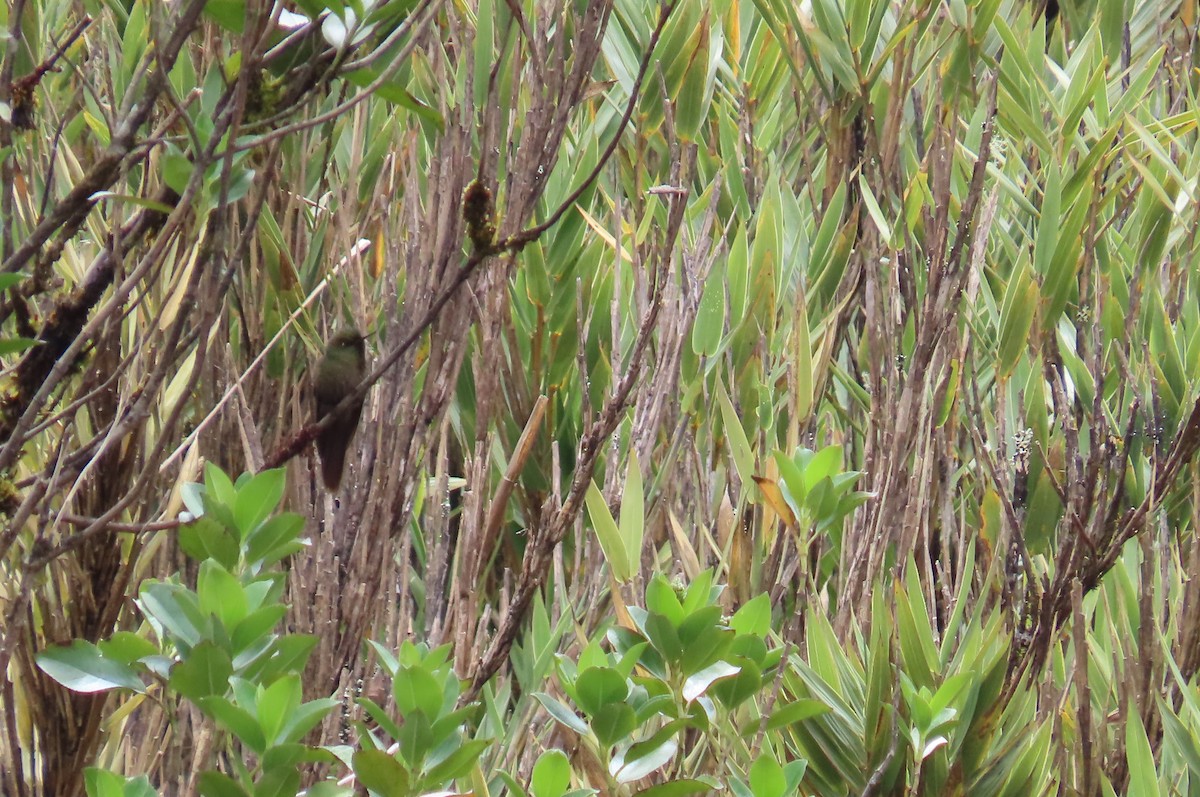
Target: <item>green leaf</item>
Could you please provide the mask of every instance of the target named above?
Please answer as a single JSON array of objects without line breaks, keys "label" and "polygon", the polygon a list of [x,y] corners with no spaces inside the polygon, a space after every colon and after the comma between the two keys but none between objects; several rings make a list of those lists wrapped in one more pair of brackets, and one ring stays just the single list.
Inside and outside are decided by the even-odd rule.
[{"label": "green leaf", "polygon": [[999,339],[996,368],[998,381],[1006,379],[1011,375],[1025,347],[1038,305],[1038,286],[1031,277],[1026,266],[1022,267],[1010,279],[1008,285],[1000,318]]},{"label": "green leaf", "polygon": [[122,775],[96,767],[87,767],[84,772],[85,789],[89,797],[123,797],[126,780]]},{"label": "green leaf", "polygon": [[462,742],[460,746],[444,760],[428,770],[425,780],[430,784],[440,786],[465,776],[471,769],[475,767],[480,757],[494,743],[489,739],[473,739]]},{"label": "green leaf", "polygon": [[125,688],[145,693],[145,686],[134,669],[124,663],[105,658],[97,646],[92,643],[77,639],[68,647],[53,647],[36,654],[36,661],[39,668],[55,681],[77,692],[90,693],[100,692],[118,688]]},{"label": "green leaf", "polygon": [[259,693],[256,705],[258,720],[268,744],[272,745],[288,740],[283,737],[282,730],[301,707],[302,691],[299,675],[293,673],[280,678]]},{"label": "green leaf", "polygon": [[[394,81],[385,81],[376,90],[376,95],[387,101],[412,112],[421,118],[431,123],[440,131],[444,128],[444,119],[440,113],[416,97],[402,85]],[[361,68],[342,75],[351,83],[360,87],[371,85],[380,74],[377,70],[370,68]]]},{"label": "green leaf", "polygon": [[201,563],[197,584],[197,593],[200,611],[206,616],[211,615],[216,616],[227,629],[231,629],[244,619],[248,611],[248,602],[245,590],[239,581],[227,570],[214,560],[210,559]]},{"label": "green leaf", "polygon": [[585,501],[592,524],[603,552],[615,580],[623,583],[631,579],[635,572],[624,545],[624,538],[605,501],[602,493],[593,481],[585,494]]},{"label": "green leaf", "polygon": [[234,517],[243,539],[248,539],[249,535],[275,510],[283,496],[285,487],[286,471],[283,467],[257,473],[250,481],[239,487],[234,508]]},{"label": "green leaf", "polygon": [[735,707],[759,692],[763,683],[761,670],[758,664],[747,658],[735,656],[733,662],[740,670],[735,676],[719,681],[708,690],[710,694],[718,699],[726,706],[730,708]]},{"label": "green leaf", "polygon": [[619,757],[615,759],[610,767],[610,771],[614,776],[618,783],[628,783],[638,780],[651,774],[660,769],[673,759],[678,748],[678,742],[672,738],[634,761],[625,762]]},{"label": "green leaf", "polygon": [[718,396],[726,438],[730,453],[742,483],[747,485],[752,483],[754,472],[754,458],[750,444],[740,420],[723,383],[718,382]]},{"label": "green leaf", "polygon": [[684,682],[681,693],[685,701],[690,702],[705,694],[711,685],[720,680],[731,678],[741,672],[741,668],[725,661],[717,661],[688,677]]},{"label": "green leaf", "polygon": [[689,39],[689,49],[679,56],[687,59],[675,104],[675,127],[681,141],[694,142],[698,140],[704,121],[708,118],[712,95],[709,90],[710,60],[710,40],[712,36],[712,28],[709,17],[710,12],[705,11]]},{"label": "green leaf", "polygon": [[235,34],[242,35],[245,19],[245,0],[206,0],[204,7],[204,15],[222,27]]},{"label": "green leaf", "polygon": [[429,720],[437,719],[443,700],[443,690],[438,681],[431,673],[419,666],[400,668],[393,680],[393,692],[398,710],[405,717],[415,712],[420,712]]},{"label": "green leaf", "polygon": [[162,179],[171,190],[180,195],[184,194],[195,168],[193,164],[184,154],[173,147],[169,146],[161,161],[161,171]]},{"label": "green leaf", "polygon": [[257,566],[267,566],[295,552],[296,547],[303,544],[297,540],[304,529],[305,521],[303,516],[295,513],[283,513],[271,518],[256,529],[246,540],[246,561]]},{"label": "green leaf", "polygon": [[865,176],[860,173],[859,178],[860,193],[869,216],[876,227],[884,244],[890,247],[892,236],[892,227],[878,203]]},{"label": "green leaf", "polygon": [[629,458],[624,489],[621,501],[619,528],[622,546],[631,571],[630,577],[638,571],[643,543],[645,519],[644,498],[641,472],[635,449],[631,447],[629,451]]},{"label": "green leaf", "polygon": [[353,754],[352,765],[357,781],[382,797],[405,797],[409,794],[410,773],[399,760],[381,750],[361,750]]},{"label": "green leaf", "polygon": [[568,728],[582,735],[586,735],[589,731],[587,723],[579,717],[568,707],[548,694],[541,692],[535,692],[534,696],[554,719]]},{"label": "green leaf", "polygon": [[1035,273],[1044,279],[1048,276],[1053,254],[1057,246],[1059,233],[1063,223],[1061,215],[1061,169],[1053,160],[1044,165],[1046,183],[1044,189],[1033,259]]},{"label": "green leaf", "polygon": [[703,776],[699,778],[688,778],[669,781],[649,787],[635,793],[635,797],[684,797],[685,795],[718,792],[720,788],[720,783],[711,777]]},{"label": "green leaf", "polygon": [[1131,699],[1128,704],[1125,720],[1125,745],[1130,779],[1126,797],[1156,797],[1161,793],[1158,785],[1153,752],[1142,722],[1136,703]]},{"label": "green leaf", "polygon": [[249,670],[241,671],[242,677],[255,677],[263,681],[267,681],[283,673],[298,672],[303,669],[317,642],[314,635],[291,634],[274,640],[269,649],[269,657],[261,663],[261,670],[254,674]]},{"label": "green leaf", "polygon": [[714,265],[709,277],[704,286],[692,331],[692,349],[695,354],[706,357],[713,357],[719,350],[725,323],[725,281],[720,278],[719,265]]},{"label": "green leaf", "polygon": [[591,719],[590,725],[600,743],[606,747],[610,746],[626,739],[637,726],[636,714],[634,710],[628,703],[620,702],[603,706]]},{"label": "green leaf", "polygon": [[128,664],[132,664],[143,658],[157,654],[159,650],[152,642],[133,632],[125,631],[120,631],[113,634],[110,638],[98,642],[98,649],[104,658]]},{"label": "green leaf", "polygon": [[[498,778],[503,782],[511,797],[530,797],[529,793],[523,787],[511,774],[503,771],[496,772]],[[558,751],[548,751],[552,753]]]},{"label": "green leaf", "polygon": [[206,462],[204,470],[205,474],[205,487],[206,507],[210,512],[219,506],[231,512],[236,503],[237,492],[233,483],[225,472],[211,462]]},{"label": "green leaf", "polygon": [[[767,731],[776,730],[830,712],[831,708],[820,700],[804,698],[788,703],[776,709],[771,715],[766,725]],[[757,728],[751,728],[750,731],[757,732]]]},{"label": "green leaf", "polygon": [[257,754],[262,755],[268,746],[262,730],[254,716],[225,697],[211,696],[196,701],[203,711],[236,736],[248,747]]},{"label": "green leaf", "polygon": [[229,687],[229,678],[234,672],[229,654],[210,641],[204,641],[193,648],[188,655],[172,669],[169,683],[171,688],[188,698],[195,701],[203,697],[224,695]]},{"label": "green leaf", "polygon": [[198,785],[199,791],[202,797],[250,797],[249,793],[236,781],[228,775],[214,771],[206,771],[200,774]]},{"label": "green leaf", "polygon": [[530,782],[530,789],[534,797],[561,797],[570,785],[571,773],[571,767],[567,757],[561,750],[553,749],[543,753],[534,765]]},{"label": "green leaf", "polygon": [[684,650],[677,627],[661,614],[651,612],[646,616],[644,629],[646,636],[652,647],[656,650],[669,662],[678,663],[683,658]]},{"label": "green leaf", "polygon": [[[0,291],[6,290],[18,284],[22,281],[27,278],[27,275],[21,272],[12,272],[10,273],[0,273]],[[97,770],[102,772],[104,770]]]},{"label": "green leaf", "polygon": [[772,756],[763,754],[758,756],[751,766],[749,774],[749,781],[754,797],[784,797],[786,786],[786,782],[782,767]]},{"label": "green leaf", "polygon": [[180,547],[186,555],[200,562],[211,559],[230,571],[237,566],[240,552],[238,543],[234,536],[225,526],[209,517],[201,517],[199,520],[181,527],[177,536]]},{"label": "green leaf", "polygon": [[685,618],[684,608],[675,589],[665,576],[659,573],[652,578],[646,589],[645,601],[646,609],[650,612],[660,614],[676,626],[682,623]]},{"label": "green leaf", "polygon": [[629,693],[628,681],[615,670],[605,667],[590,667],[581,672],[575,682],[576,699],[581,709],[590,716],[595,716],[608,704],[625,701]]},{"label": "green leaf", "polygon": [[494,0],[480,0],[474,17],[475,27],[473,39],[474,55],[474,69],[473,76],[474,104],[477,109],[487,107],[491,71],[495,57],[495,13]]},{"label": "green leaf", "polygon": [[31,338],[17,337],[0,338],[0,356],[4,356],[21,353],[38,345],[39,341]]},{"label": "green leaf", "polygon": [[110,191],[100,191],[91,195],[90,200],[94,202],[111,198],[126,203],[156,211],[163,214],[170,214],[173,210],[172,206],[141,196]]},{"label": "green leaf", "polygon": [[770,596],[765,592],[758,595],[747,602],[734,614],[730,621],[730,627],[739,634],[749,634],[763,639],[770,631],[771,611]]}]

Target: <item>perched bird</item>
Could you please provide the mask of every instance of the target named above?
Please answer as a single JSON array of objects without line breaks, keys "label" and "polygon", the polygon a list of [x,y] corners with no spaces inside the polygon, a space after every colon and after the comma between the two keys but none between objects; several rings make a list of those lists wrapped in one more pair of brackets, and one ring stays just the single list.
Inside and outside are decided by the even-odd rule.
[{"label": "perched bird", "polygon": [[[328,414],[361,383],[366,373],[364,337],[357,329],[339,330],[329,341],[316,369],[314,387],[317,421],[321,420]],[[363,402],[361,397],[354,405],[334,420],[330,426],[319,434],[316,443],[321,462],[323,481],[328,490],[335,491],[341,483],[346,453],[360,419]]]}]

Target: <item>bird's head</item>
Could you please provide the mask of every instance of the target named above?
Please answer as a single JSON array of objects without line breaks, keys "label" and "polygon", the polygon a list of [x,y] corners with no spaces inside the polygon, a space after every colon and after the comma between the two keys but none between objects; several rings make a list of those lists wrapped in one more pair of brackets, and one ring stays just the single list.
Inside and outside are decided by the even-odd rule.
[{"label": "bird's head", "polygon": [[365,343],[365,336],[355,328],[344,328],[337,331],[330,339],[328,345],[331,350],[339,349],[355,351],[361,355],[365,352],[364,341]]}]

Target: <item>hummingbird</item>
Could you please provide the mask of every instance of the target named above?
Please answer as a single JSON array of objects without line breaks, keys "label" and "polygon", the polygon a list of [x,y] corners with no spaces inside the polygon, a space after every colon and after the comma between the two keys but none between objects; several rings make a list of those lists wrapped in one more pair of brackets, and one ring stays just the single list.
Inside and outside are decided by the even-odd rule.
[{"label": "hummingbird", "polygon": [[[316,402],[316,419],[320,421],[361,383],[366,373],[364,337],[356,328],[339,329],[329,340],[324,353],[317,365],[313,388]],[[346,453],[360,419],[363,403],[361,397],[356,403],[335,419],[331,425],[319,434],[316,443],[321,462],[323,481],[328,491],[336,491],[342,479]]]}]

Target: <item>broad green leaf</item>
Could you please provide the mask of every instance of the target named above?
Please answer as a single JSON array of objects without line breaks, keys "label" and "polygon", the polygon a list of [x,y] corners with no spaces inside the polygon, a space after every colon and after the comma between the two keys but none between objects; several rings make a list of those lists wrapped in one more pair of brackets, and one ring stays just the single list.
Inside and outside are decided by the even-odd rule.
[{"label": "broad green leaf", "polygon": [[236,577],[214,560],[209,559],[201,563],[197,584],[197,593],[200,611],[206,616],[215,615],[227,629],[233,629],[248,613],[248,604],[246,591]]},{"label": "broad green leaf", "polygon": [[673,759],[678,748],[678,743],[673,739],[669,739],[660,746],[637,759],[626,763],[619,757],[614,759],[610,767],[610,772],[615,778],[618,783],[630,783],[647,776],[662,768]]},{"label": "broad green leaf", "polygon": [[203,697],[225,694],[229,687],[229,678],[234,673],[229,654],[210,641],[205,641],[193,648],[189,654],[171,670],[170,687],[185,697],[195,701]]},{"label": "broad green leaf", "polygon": [[353,757],[353,767],[356,779],[363,785],[382,797],[406,797],[409,793],[410,772],[397,760],[382,750],[358,750]]},{"label": "broad green leaf", "polygon": [[689,676],[684,682],[681,693],[684,700],[690,702],[705,694],[710,686],[723,679],[731,678],[741,672],[741,668],[725,661],[718,661]]},{"label": "broad green leaf", "polygon": [[712,778],[703,776],[695,779],[678,779],[648,787],[635,793],[635,797],[684,797],[691,794],[710,793],[718,791],[720,784]]},{"label": "broad green leaf", "polygon": [[771,612],[771,605],[769,595],[762,593],[753,598],[736,611],[730,621],[730,627],[739,634],[750,634],[764,638],[770,630]]},{"label": "broad green leaf", "polygon": [[595,736],[603,746],[607,747],[627,739],[637,726],[636,715],[633,708],[627,703],[623,702],[605,704],[592,718],[590,724]]},{"label": "broad green leaf", "polygon": [[420,712],[428,719],[432,720],[438,716],[442,701],[443,691],[435,676],[420,666],[400,667],[393,680],[393,693],[398,711],[405,717],[415,712]]},{"label": "broad green leaf", "polygon": [[571,767],[567,757],[561,750],[553,749],[543,753],[534,765],[530,781],[530,787],[533,797],[562,797],[571,783]]},{"label": "broad green leaf", "polygon": [[786,780],[781,765],[769,755],[759,755],[750,767],[749,776],[749,781],[754,797],[784,797],[786,785]]},{"label": "broad green leaf", "polygon": [[277,468],[260,472],[247,482],[239,486],[234,511],[234,516],[243,539],[247,538],[270,514],[278,505],[283,496],[285,487],[286,469]]},{"label": "broad green leaf", "polygon": [[582,710],[590,715],[596,715],[608,704],[624,701],[628,695],[629,689],[626,679],[613,669],[605,667],[589,667],[581,672],[575,682],[576,698]]},{"label": "broad green leaf", "polygon": [[36,659],[39,668],[57,682],[77,692],[92,693],[118,688],[125,688],[144,693],[146,687],[133,668],[121,662],[105,658],[95,644],[77,639],[68,647],[52,647],[38,653]]}]

